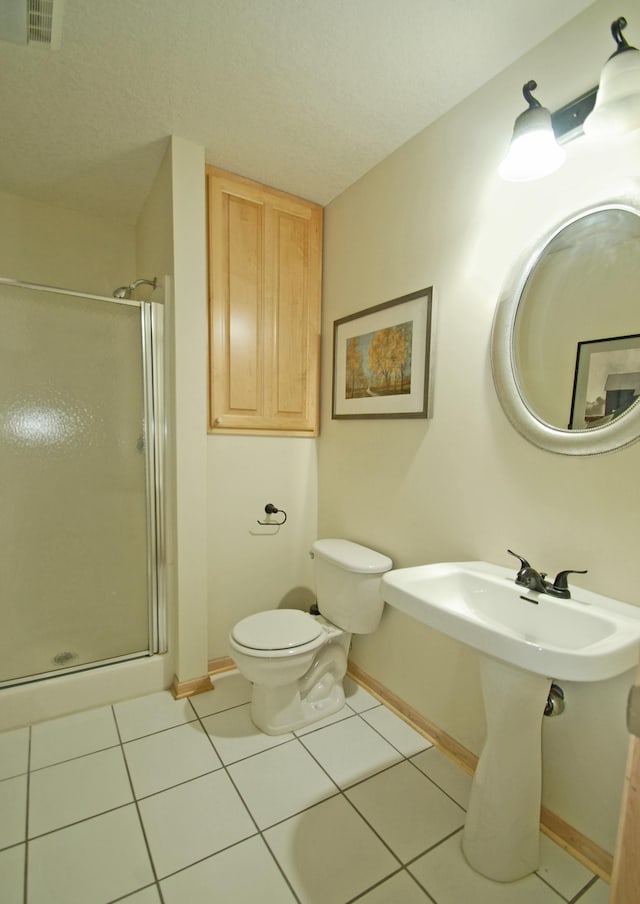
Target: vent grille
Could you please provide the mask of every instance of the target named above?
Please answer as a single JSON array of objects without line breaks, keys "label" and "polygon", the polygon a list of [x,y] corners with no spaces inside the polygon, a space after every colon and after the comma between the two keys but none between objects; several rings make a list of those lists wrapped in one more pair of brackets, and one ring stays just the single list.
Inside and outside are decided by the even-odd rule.
[{"label": "vent grille", "polygon": [[61,41],[62,19],[63,8],[65,0],[21,0],[23,10],[26,9],[25,36],[24,41],[34,46],[55,50],[59,49]]},{"label": "vent grille", "polygon": [[28,41],[31,42],[50,45],[52,42],[53,30],[54,0],[28,0]]}]

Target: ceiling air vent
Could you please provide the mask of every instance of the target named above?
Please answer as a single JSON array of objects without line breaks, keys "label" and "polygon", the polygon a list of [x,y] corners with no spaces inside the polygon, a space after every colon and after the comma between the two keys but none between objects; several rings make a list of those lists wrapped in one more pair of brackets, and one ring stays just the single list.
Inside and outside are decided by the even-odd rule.
[{"label": "ceiling air vent", "polygon": [[62,11],[64,0],[0,0],[0,40],[21,44],[30,44],[51,49],[58,49],[60,45],[62,22]]}]

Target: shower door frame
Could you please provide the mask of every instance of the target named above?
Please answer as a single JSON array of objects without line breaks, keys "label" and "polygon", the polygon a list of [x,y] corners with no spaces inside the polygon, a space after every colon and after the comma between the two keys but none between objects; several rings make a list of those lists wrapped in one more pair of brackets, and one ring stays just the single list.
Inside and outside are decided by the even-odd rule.
[{"label": "shower door frame", "polygon": [[[144,411],[145,490],[147,537],[147,583],[148,649],[92,662],[20,677],[0,682],[0,688],[12,687],[58,676],[100,668],[107,665],[143,658],[167,651],[167,614],[165,500],[164,477],[166,428],[164,382],[164,303],[120,298],[94,294],[47,285],[0,277],[0,286],[46,292],[138,308],[140,313],[140,326]],[[168,277],[164,277],[165,292],[168,287]]]}]

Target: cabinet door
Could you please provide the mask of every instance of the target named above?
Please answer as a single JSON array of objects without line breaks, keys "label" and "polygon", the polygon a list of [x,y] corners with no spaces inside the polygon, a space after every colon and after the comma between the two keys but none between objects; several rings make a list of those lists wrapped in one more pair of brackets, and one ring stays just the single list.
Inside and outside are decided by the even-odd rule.
[{"label": "cabinet door", "polygon": [[208,166],[210,325],[210,432],[279,433],[317,435],[322,213],[321,207]]}]

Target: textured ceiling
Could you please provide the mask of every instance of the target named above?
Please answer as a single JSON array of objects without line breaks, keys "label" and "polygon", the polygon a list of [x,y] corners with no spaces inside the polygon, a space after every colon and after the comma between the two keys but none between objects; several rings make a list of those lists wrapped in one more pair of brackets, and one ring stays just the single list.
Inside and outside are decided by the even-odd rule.
[{"label": "textured ceiling", "polygon": [[4,132],[0,147],[0,190],[53,204],[135,222],[166,148],[167,135],[174,134],[205,146],[208,161],[325,205],[383,158],[593,2],[589,0],[345,0],[65,0],[60,50],[52,51],[0,41],[0,114]]}]

